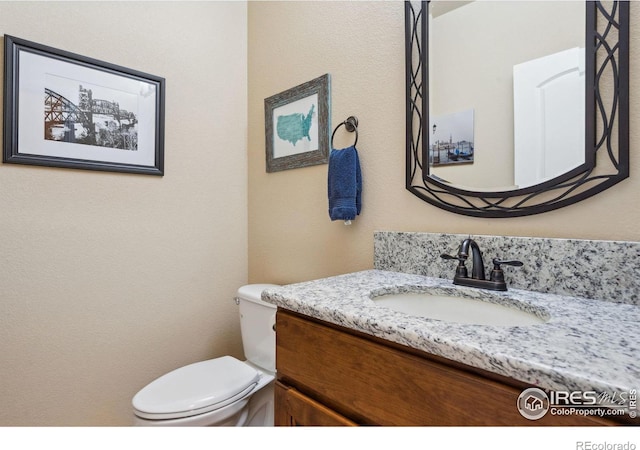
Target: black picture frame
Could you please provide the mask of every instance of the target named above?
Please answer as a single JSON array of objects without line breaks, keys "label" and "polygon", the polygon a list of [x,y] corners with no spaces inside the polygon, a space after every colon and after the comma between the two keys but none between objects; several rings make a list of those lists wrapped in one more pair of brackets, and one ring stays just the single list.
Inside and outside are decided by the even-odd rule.
[{"label": "black picture frame", "polygon": [[4,143],[3,159],[5,163],[156,175],[164,176],[164,143],[165,79],[160,77],[4,34]]},{"label": "black picture frame", "polygon": [[[328,163],[330,135],[330,74],[326,74],[265,99],[266,172],[273,172],[315,165]],[[290,136],[282,136],[283,126],[282,122],[286,122],[284,127],[295,128]]]}]

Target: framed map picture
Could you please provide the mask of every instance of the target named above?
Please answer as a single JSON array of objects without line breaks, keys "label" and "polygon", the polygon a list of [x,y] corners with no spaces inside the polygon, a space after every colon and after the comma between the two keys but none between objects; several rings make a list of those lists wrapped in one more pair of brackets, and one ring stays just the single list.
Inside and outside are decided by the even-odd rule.
[{"label": "framed map picture", "polygon": [[315,79],[265,99],[266,168],[266,172],[272,172],[320,164],[328,163],[330,130],[329,109],[330,75],[326,74]]}]

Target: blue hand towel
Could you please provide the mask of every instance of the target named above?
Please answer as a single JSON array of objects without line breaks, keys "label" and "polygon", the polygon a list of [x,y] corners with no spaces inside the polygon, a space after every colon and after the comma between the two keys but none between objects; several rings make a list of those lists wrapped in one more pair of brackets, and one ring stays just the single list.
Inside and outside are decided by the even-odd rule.
[{"label": "blue hand towel", "polygon": [[332,150],[329,157],[328,180],[329,214],[332,221],[339,220],[353,220],[356,216],[360,214],[361,208],[362,178],[358,155],[355,145],[341,150]]}]

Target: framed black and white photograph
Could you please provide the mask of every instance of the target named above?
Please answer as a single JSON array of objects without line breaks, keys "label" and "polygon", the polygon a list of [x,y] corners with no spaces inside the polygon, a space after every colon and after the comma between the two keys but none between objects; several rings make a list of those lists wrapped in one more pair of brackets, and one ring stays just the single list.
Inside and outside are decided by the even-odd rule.
[{"label": "framed black and white photograph", "polygon": [[328,163],[330,127],[329,112],[330,78],[329,73],[265,99],[266,168],[266,172],[272,172]]},{"label": "framed black and white photograph", "polygon": [[164,101],[165,79],[159,77],[14,37],[5,35],[4,136],[3,162],[10,163],[159,175],[164,175]]}]

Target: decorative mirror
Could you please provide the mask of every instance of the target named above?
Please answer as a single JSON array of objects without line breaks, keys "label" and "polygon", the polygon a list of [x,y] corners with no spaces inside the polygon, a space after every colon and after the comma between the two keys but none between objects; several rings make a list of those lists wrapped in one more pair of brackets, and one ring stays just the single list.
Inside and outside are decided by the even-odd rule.
[{"label": "decorative mirror", "polygon": [[513,217],[530,215],[561,208],[599,193],[629,176],[629,1],[441,1],[405,2],[407,112],[406,188],[424,201],[451,212],[478,217]]}]

